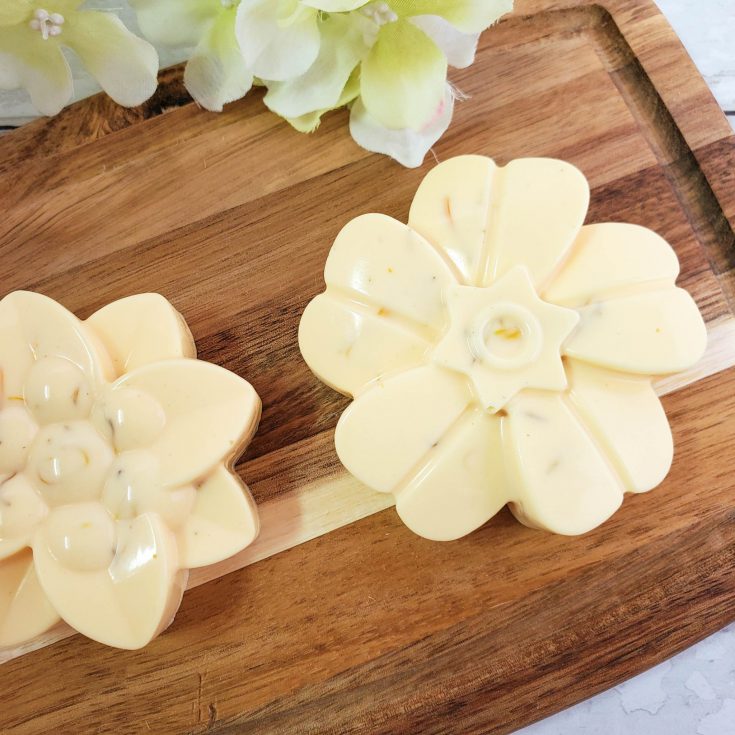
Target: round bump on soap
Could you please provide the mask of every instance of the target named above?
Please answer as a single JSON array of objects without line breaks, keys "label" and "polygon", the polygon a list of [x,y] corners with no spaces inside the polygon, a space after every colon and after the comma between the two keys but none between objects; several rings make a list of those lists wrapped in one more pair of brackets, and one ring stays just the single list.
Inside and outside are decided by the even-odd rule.
[{"label": "round bump on soap", "polygon": [[42,428],[35,438],[28,457],[28,471],[45,501],[52,507],[60,505],[98,499],[106,476],[113,459],[113,450],[88,421],[77,421],[49,425]]},{"label": "round bump on soap", "polygon": [[47,544],[52,555],[64,566],[75,571],[88,572],[97,571],[108,568],[114,559],[116,544],[116,533],[114,521],[106,510],[101,504],[92,502],[65,506],[55,509],[49,516],[44,531]]},{"label": "round bump on soap", "polygon": [[47,357],[38,360],[34,363],[26,379],[24,390],[24,396],[26,404],[38,422],[42,425],[70,420],[86,418],[89,414],[93,400],[89,384],[84,374],[77,365],[66,359],[59,357]]},{"label": "round bump on soap", "polygon": [[148,393],[126,386],[111,387],[107,386],[102,391],[92,410],[91,421],[97,429],[115,448],[118,453],[152,445],[164,430],[166,423],[166,415],[160,403]]}]

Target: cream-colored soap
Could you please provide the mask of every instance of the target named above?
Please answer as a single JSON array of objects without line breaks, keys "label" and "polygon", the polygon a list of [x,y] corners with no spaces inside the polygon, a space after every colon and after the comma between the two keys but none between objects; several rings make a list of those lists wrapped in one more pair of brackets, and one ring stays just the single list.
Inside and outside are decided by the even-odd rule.
[{"label": "cream-colored soap", "polygon": [[181,601],[189,569],[219,562],[248,546],[258,534],[257,512],[249,490],[230,469],[231,461],[246,447],[260,418],[260,398],[245,380],[219,367],[197,360],[192,336],[183,318],[163,297],[149,293],[116,301],[82,322],[57,303],[36,293],[15,292],[0,301],[0,628],[0,646],[16,645],[45,631],[62,619],[88,637],[113,646],[133,649],[145,645],[171,622]]},{"label": "cream-colored soap", "polygon": [[348,470],[373,490],[395,494],[398,514],[413,531],[429,539],[454,540],[480,527],[505,505],[526,525],[568,535],[584,534],[606,520],[619,507],[626,493],[647,492],[662,482],[672,464],[673,446],[668,422],[651,383],[654,376],[683,370],[697,362],[706,348],[706,327],[690,295],[674,285],[680,269],[675,252],[660,236],[642,227],[623,224],[584,225],[590,190],[582,173],[566,162],[543,159],[517,159],[503,168],[481,156],[462,156],[438,165],[423,181],[411,208],[408,227],[380,214],[364,215],[345,226],[330,251],[325,270],[326,291],[309,303],[300,323],[299,344],[306,362],[323,381],[354,399],[339,421],[335,436],[337,453]]}]

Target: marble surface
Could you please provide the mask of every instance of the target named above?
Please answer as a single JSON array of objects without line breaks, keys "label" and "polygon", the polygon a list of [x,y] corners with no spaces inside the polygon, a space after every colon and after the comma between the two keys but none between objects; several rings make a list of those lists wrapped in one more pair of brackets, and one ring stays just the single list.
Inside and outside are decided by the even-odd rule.
[{"label": "marble surface", "polygon": [[[520,731],[515,735],[735,735],[735,624],[672,659],[623,684]],[[676,30],[735,127],[735,0],[656,0]],[[0,126],[19,124],[33,118],[35,114],[23,92],[0,92]],[[97,92],[95,83],[73,62],[77,98]],[[121,8],[120,13],[130,28],[136,28],[132,12],[119,0],[98,0],[86,3],[91,7]],[[185,58],[185,50],[160,50],[163,66],[175,63]]]}]

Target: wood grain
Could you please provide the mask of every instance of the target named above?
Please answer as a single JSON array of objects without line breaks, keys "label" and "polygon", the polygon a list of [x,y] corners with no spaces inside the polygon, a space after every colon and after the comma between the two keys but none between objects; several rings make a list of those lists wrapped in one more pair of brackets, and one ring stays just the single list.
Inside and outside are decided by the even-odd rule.
[{"label": "wood grain", "polygon": [[330,114],[317,134],[303,138],[265,111],[256,96],[212,116],[187,103],[178,68],[167,72],[159,96],[144,108],[123,112],[101,97],[76,105],[49,123],[35,123],[0,139],[0,244],[3,293],[20,287],[43,291],[84,317],[106,302],[135,291],[158,290],[186,315],[203,356],[250,378],[265,402],[260,433],[238,468],[262,506],[264,534],[254,547],[227,565],[197,574],[173,626],[143,652],[113,652],[76,635],[0,665],[7,703],[0,718],[2,732],[472,733],[507,732],[633,675],[735,618],[735,526],[731,448],[735,435],[735,321],[735,137],[707,89],[653,2],[622,0],[582,6],[573,0],[520,0],[516,14],[485,35],[476,64],[453,79],[471,98],[458,109],[455,125],[435,149],[440,160],[466,151],[491,155],[501,163],[523,155],[566,157],[585,171],[594,189],[589,221],[630,221],[653,227],[673,243],[682,263],[681,283],[694,294],[710,326],[711,350],[697,371],[660,384],[678,445],[673,473],[652,496],[628,498],[621,513],[594,533],[573,541],[524,529],[503,512],[480,531],[457,543],[433,545],[402,528],[384,495],[378,497],[344,474],[333,452],[332,430],[347,401],[315,380],[299,358],[295,336],[301,310],[322,287],[322,265],[336,233],[352,217],[373,209],[404,219],[417,184],[432,164],[411,172],[353,146],[345,130],[345,113]]}]

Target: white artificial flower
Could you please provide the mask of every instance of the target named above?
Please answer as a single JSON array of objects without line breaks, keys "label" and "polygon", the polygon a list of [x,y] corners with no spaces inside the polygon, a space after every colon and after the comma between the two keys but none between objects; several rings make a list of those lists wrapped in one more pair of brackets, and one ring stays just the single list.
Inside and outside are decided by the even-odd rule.
[{"label": "white artificial flower", "polygon": [[141,104],[153,94],[157,85],[158,55],[150,44],[131,33],[113,13],[78,9],[83,0],[4,0],[0,12],[0,89],[26,88],[35,107],[43,114],[56,115],[70,100],[73,93],[73,79],[61,47],[72,49],[110,97],[121,105],[132,107]]},{"label": "white artificial flower", "polygon": [[184,78],[185,86],[194,99],[205,108],[214,111],[222,111],[223,105],[241,98],[250,90],[253,82],[253,75],[244,58],[235,34],[235,21],[238,8],[238,0],[129,0],[136,11],[139,24],[144,35],[154,43],[175,46],[196,46],[187,64]]}]

